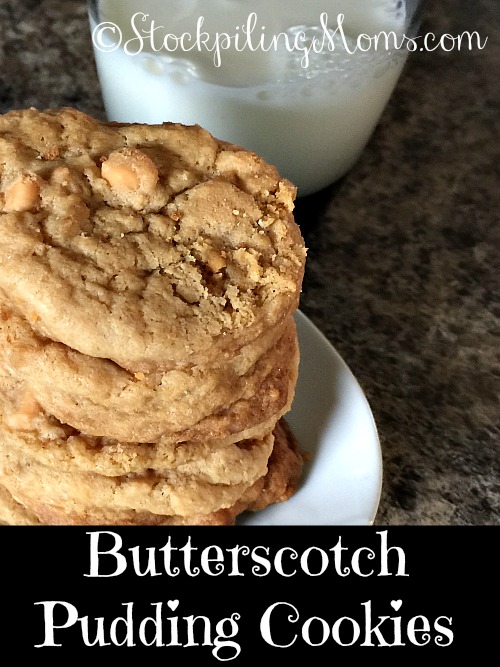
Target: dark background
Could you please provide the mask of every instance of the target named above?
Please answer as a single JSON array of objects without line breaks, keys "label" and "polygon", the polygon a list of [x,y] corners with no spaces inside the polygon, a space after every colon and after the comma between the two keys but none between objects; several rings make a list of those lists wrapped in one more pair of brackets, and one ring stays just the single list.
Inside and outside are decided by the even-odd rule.
[{"label": "dark background", "polygon": [[[1,562],[3,573],[9,573],[13,585],[3,598],[1,625],[3,642],[22,654],[35,651],[38,659],[80,654],[85,647],[79,625],[56,632],[55,639],[63,645],[56,650],[34,649],[34,645],[44,641],[43,609],[34,602],[60,600],[75,605],[80,616],[104,617],[106,629],[112,620],[126,613],[122,603],[133,602],[135,623],[153,614],[152,603],[163,601],[163,616],[203,615],[211,620],[213,629],[218,620],[237,612],[241,615],[236,640],[242,647],[241,657],[227,664],[251,664],[257,656],[289,662],[293,659],[322,659],[318,664],[326,664],[344,648],[331,639],[322,646],[310,647],[301,638],[301,627],[307,619],[314,616],[322,618],[331,625],[342,616],[353,618],[364,627],[363,603],[371,601],[373,625],[383,616],[401,617],[403,648],[421,652],[430,649],[439,649],[439,655],[449,659],[465,649],[473,649],[479,657],[495,646],[497,622],[495,603],[499,580],[492,527],[349,527],[320,530],[312,528],[160,528],[111,528],[124,541],[120,551],[131,561],[129,549],[139,546],[144,560],[147,548],[156,547],[158,568],[161,572],[161,549],[170,537],[172,545],[179,549],[190,539],[193,549],[193,563],[199,565],[199,555],[204,548],[216,544],[225,552],[225,571],[218,577],[203,574],[190,578],[181,565],[180,576],[136,577],[131,566],[118,577],[92,579],[82,576],[89,573],[89,529],[44,527],[40,528],[6,528],[3,537],[9,548],[2,551]],[[241,577],[229,577],[231,562],[226,550],[235,546],[268,547],[271,559],[280,548],[291,547],[301,554],[312,546],[328,552],[340,539],[344,548],[342,564],[350,567],[352,554],[360,547],[370,547],[377,556],[373,561],[361,559],[363,571],[373,568],[375,575],[364,578],[352,574],[342,578],[336,574],[331,556],[331,565],[322,576],[313,577],[302,572],[297,562],[285,559],[285,568],[297,567],[298,573],[290,578],[280,577],[274,570],[266,577],[256,577],[251,570],[252,562],[247,556],[240,559]],[[448,647],[438,647],[433,641],[437,633],[431,630],[431,640],[426,647],[415,647],[409,639],[405,629],[410,619],[416,616],[425,616],[432,626],[439,616],[452,617],[453,643]],[[261,639],[259,624],[263,613],[272,604],[283,601],[292,604],[301,616],[297,623],[290,623],[284,613],[273,615],[272,630],[277,642],[288,643],[296,633],[298,638],[290,649],[272,648]],[[166,664],[176,664],[189,658],[202,659],[204,664],[220,664],[212,655],[210,646],[194,647],[163,647],[161,655]],[[404,550],[406,577],[395,576],[398,561],[393,552],[388,557],[390,576],[380,576],[380,540],[377,531],[387,531],[387,544]],[[395,642],[391,623],[379,627],[387,642]],[[351,648],[380,649],[376,636],[372,635],[373,647],[360,647],[361,639]],[[179,642],[186,643],[185,625],[179,621]],[[165,604],[170,600],[179,600],[179,607],[172,613]],[[109,562],[112,572],[115,567],[114,558],[103,555],[102,566]],[[402,600],[400,611],[394,611],[390,601]],[[103,552],[115,542],[103,540],[100,544]],[[168,641],[169,624],[164,622],[164,642]],[[382,658],[394,657],[385,646]],[[311,568],[318,567],[318,561],[311,557]],[[67,620],[63,614],[57,622],[62,624]]]}]

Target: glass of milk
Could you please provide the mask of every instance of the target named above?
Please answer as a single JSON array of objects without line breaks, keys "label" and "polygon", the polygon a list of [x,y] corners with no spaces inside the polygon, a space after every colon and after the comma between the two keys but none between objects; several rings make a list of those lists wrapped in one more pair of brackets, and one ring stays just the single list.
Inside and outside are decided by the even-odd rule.
[{"label": "glass of milk", "polygon": [[357,161],[374,130],[398,80],[409,53],[413,50],[421,0],[89,0],[89,17],[97,69],[108,119],[121,122],[161,123],[167,121],[201,125],[218,138],[251,149],[276,166],[282,175],[297,184],[299,197],[319,191],[342,177]]}]

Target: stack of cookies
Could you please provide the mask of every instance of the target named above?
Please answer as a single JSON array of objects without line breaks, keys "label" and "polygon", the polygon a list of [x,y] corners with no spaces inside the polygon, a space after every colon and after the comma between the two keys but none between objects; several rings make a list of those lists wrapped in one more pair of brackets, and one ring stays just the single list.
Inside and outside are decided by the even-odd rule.
[{"label": "stack of cookies", "polygon": [[295,188],[257,155],[218,140],[197,126],[101,123],[72,108],[39,111],[34,108],[0,115],[0,506],[0,522],[12,524],[150,525],[232,525],[240,513],[287,500],[298,488],[303,459],[283,418],[291,406],[298,372],[299,352],[293,314],[298,306],[305,261],[304,242],[292,215]]}]

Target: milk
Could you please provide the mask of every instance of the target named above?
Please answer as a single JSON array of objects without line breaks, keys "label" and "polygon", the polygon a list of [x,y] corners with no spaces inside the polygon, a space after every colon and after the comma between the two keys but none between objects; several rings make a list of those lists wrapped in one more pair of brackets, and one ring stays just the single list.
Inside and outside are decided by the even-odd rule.
[{"label": "milk", "polygon": [[[118,32],[102,31],[95,57],[108,119],[121,122],[159,123],[169,121],[201,125],[217,137],[250,148],[278,167],[280,173],[297,184],[299,197],[318,191],[344,175],[356,162],[370,137],[393,90],[405,61],[406,49],[386,48],[403,37],[408,18],[407,4],[389,0],[260,0],[101,0],[99,19],[119,25],[122,36],[119,48],[113,48]],[[383,31],[394,34],[387,46],[384,39],[368,50],[368,42],[358,42],[359,34],[378,35]],[[224,33],[232,38],[218,44],[215,37]],[[197,34],[210,35],[204,42],[193,39]],[[95,17],[91,17],[91,29],[96,27]],[[339,28],[339,13],[345,16]]]}]

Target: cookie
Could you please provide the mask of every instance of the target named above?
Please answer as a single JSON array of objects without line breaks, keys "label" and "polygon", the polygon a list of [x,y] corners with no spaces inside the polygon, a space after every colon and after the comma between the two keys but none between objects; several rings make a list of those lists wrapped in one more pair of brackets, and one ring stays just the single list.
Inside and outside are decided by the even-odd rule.
[{"label": "cookie", "polygon": [[286,501],[299,490],[303,468],[306,458],[305,454],[301,449],[297,440],[285,419],[281,419],[277,424],[273,432],[275,436],[273,450],[268,462],[268,472],[264,478],[262,488],[246,509],[254,512],[259,511],[272,504]]},{"label": "cookie", "polygon": [[276,332],[272,330],[216,366],[184,368],[148,374],[129,372],[108,360],[89,357],[51,340],[38,336],[29,323],[4,300],[0,299],[0,368],[7,370],[24,383],[25,389],[42,408],[60,421],[88,434],[130,442],[153,442],[163,438],[171,442],[218,438],[227,424],[235,432],[250,428],[268,419],[289,402],[289,377],[296,378],[298,359],[298,347],[295,324],[292,316],[279,330],[279,340],[275,342]]},{"label": "cookie", "polygon": [[[207,513],[195,514],[186,516],[157,514],[145,511],[115,509],[109,508],[105,510],[90,506],[86,508],[65,507],[52,503],[45,503],[43,497],[25,497],[26,491],[13,495],[0,485],[0,521],[11,524],[34,525],[38,524],[55,525],[234,525],[239,515],[247,511],[258,511],[269,505],[286,501],[298,490],[304,458],[295,440],[282,419],[275,427],[273,450],[268,462],[268,471],[244,492],[240,498],[231,506]],[[35,510],[27,509],[24,502]]]},{"label": "cookie", "polygon": [[0,219],[2,227],[0,250],[0,287],[38,333],[89,356],[112,360],[120,366],[139,373],[190,365],[214,363],[224,352],[232,354],[287,318],[298,305],[305,260],[304,242],[292,214],[295,188],[262,159],[244,149],[219,141],[198,126],[187,127],[169,123],[153,126],[101,123],[73,109],[41,110],[27,109],[0,115]]},{"label": "cookie", "polygon": [[296,188],[257,155],[217,139],[198,126],[103,123],[71,108],[41,111],[32,108],[0,115],[0,439],[0,522],[29,525],[234,525],[239,514],[287,500],[299,487],[303,457],[282,418],[290,410],[297,381],[300,353],[293,314],[298,306],[306,254],[303,239],[292,215]]},{"label": "cookie", "polygon": [[121,442],[106,438],[89,436],[75,430],[42,411],[23,396],[25,403],[23,412],[12,411],[13,405],[11,394],[17,394],[18,384],[10,378],[2,378],[0,393],[0,436],[2,443],[1,457],[15,458],[31,466],[35,464],[63,472],[92,473],[112,477],[142,474],[152,471],[162,474],[172,470],[180,475],[191,475],[213,484],[242,483],[262,475],[271,451],[272,443],[268,438],[275,425],[275,420],[265,425],[265,431],[252,433],[246,431],[243,438],[235,442],[217,441],[188,442],[180,444],[154,443],[155,444]]},{"label": "cookie", "polygon": [[37,516],[23,505],[14,499],[8,490],[0,484],[0,525],[12,525],[21,526],[40,525],[40,522]]}]

